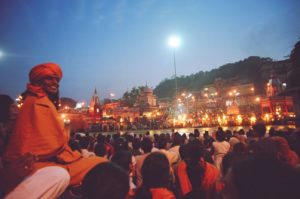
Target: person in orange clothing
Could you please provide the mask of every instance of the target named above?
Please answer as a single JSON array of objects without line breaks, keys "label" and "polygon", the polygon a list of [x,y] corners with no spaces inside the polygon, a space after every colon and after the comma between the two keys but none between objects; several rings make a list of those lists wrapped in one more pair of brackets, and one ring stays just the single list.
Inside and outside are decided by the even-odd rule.
[{"label": "person in orange clothing", "polygon": [[185,152],[187,156],[180,162],[179,162],[176,173],[182,196],[185,198],[212,198],[213,195],[219,193],[223,187],[221,183],[218,182],[219,176],[219,170],[213,165],[207,162],[203,158],[203,148],[198,140],[195,140],[188,143],[185,147]]},{"label": "person in orange clothing", "polygon": [[170,169],[169,162],[167,158],[163,153],[159,152],[153,152],[148,155],[144,161],[142,168],[142,172],[143,182],[142,186],[138,188],[135,196],[134,199],[176,199],[176,198],[172,191],[169,189],[171,184],[170,179]]},{"label": "person in orange clothing", "polygon": [[49,166],[59,166],[64,168],[70,173],[70,185],[76,185],[80,184],[86,173],[99,163],[107,161],[105,158],[97,157],[82,158],[79,152],[72,151],[68,144],[69,137],[64,130],[63,122],[60,117],[57,110],[59,102],[59,82],[62,77],[62,71],[59,65],[52,63],[43,63],[32,68],[29,74],[30,83],[27,84],[27,89],[23,94],[23,104],[21,108],[12,134],[4,154],[4,158],[5,166],[9,167],[12,164],[25,154],[29,153],[35,155],[35,160],[32,166],[32,170],[31,174],[42,168]]}]

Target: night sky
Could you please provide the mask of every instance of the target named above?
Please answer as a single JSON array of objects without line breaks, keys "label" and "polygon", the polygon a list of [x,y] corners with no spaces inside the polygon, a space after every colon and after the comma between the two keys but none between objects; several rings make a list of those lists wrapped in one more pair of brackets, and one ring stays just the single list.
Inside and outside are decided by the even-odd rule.
[{"label": "night sky", "polygon": [[176,51],[177,76],[188,75],[201,71],[207,71],[225,64],[239,61],[251,56],[269,57],[275,60],[284,60],[300,37],[300,0],[294,0],[183,0],[0,0],[0,93],[9,95],[13,98],[25,90],[30,68],[40,63],[47,62],[55,62],[61,65],[64,75],[61,84],[61,96],[70,97],[76,100],[89,102],[95,87],[101,99],[109,97],[109,93],[115,93],[117,99],[122,97],[123,93],[135,86],[147,85],[153,88],[166,78],[172,78],[174,74],[173,59],[173,50],[167,44],[168,37],[172,35],[179,35],[182,42]]}]

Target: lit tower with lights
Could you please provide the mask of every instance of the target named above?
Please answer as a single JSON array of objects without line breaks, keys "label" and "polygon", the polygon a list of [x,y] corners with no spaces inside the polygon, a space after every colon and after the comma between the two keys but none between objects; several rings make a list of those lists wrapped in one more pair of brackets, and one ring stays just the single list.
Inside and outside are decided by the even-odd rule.
[{"label": "lit tower with lights", "polygon": [[274,71],[275,70],[272,70],[269,81],[268,80],[267,87],[267,93],[266,93],[268,97],[271,97],[276,96],[281,92],[283,91],[282,84],[278,78],[277,77]]},{"label": "lit tower with lights", "polygon": [[99,96],[98,96],[96,88],[95,87],[94,93],[91,100],[89,108],[89,115],[95,119],[100,119],[102,115],[101,110],[101,106]]}]

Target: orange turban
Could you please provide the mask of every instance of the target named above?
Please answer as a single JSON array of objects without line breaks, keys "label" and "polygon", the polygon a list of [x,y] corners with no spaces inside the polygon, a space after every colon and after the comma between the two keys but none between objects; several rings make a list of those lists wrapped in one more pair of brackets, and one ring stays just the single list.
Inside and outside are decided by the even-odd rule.
[{"label": "orange turban", "polygon": [[49,75],[53,75],[54,74],[59,78],[61,79],[62,77],[62,71],[59,65],[54,63],[44,63],[33,67],[30,72],[29,75],[29,79],[31,83],[40,81],[40,80]]}]

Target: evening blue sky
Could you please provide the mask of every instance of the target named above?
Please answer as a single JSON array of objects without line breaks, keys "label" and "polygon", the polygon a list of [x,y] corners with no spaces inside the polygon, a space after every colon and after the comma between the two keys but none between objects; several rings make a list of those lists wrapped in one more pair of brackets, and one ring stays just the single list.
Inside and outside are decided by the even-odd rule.
[{"label": "evening blue sky", "polygon": [[284,60],[300,37],[300,1],[296,0],[148,0],[0,0],[0,50],[3,54],[0,58],[0,93],[9,95],[14,98],[25,89],[30,68],[37,64],[45,62],[54,62],[60,64],[63,70],[64,76],[61,82],[61,96],[70,97],[76,100],[89,102],[95,87],[101,99],[108,97],[111,92],[116,94],[116,98],[122,97],[123,93],[135,86],[147,85],[154,88],[163,80],[174,76],[173,57],[173,51],[167,44],[168,37],[175,34],[181,37],[182,43],[176,52],[177,75],[188,75],[201,71],[207,71],[225,64],[239,61],[251,56],[269,57],[275,60]]}]

